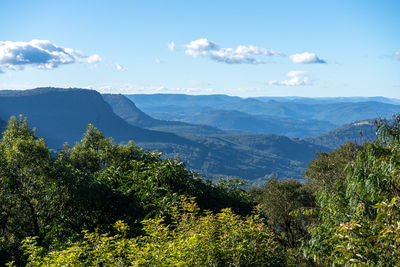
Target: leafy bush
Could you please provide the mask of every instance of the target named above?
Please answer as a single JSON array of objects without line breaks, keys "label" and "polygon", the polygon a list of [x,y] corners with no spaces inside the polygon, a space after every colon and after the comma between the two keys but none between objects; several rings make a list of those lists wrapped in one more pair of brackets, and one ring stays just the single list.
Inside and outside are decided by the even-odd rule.
[{"label": "leafy bush", "polygon": [[103,234],[85,232],[84,239],[61,251],[54,251],[41,256],[43,249],[37,246],[35,238],[29,238],[24,241],[25,252],[29,255],[28,266],[73,266],[77,265],[96,266],[125,266],[129,265],[136,266],[285,266],[284,259],[281,246],[276,242],[274,234],[262,221],[258,212],[245,218],[236,215],[229,209],[225,209],[216,214],[209,212],[199,215],[199,208],[192,199],[182,201],[179,205],[172,208],[173,218],[170,225],[165,224],[164,218],[147,219],[142,222],[145,235],[134,238],[125,238],[128,226],[119,220],[115,225],[120,233],[113,236]]},{"label": "leafy bush", "polygon": [[[344,164],[334,165],[338,162],[336,157],[332,157],[331,160],[319,159],[313,163],[314,170],[307,173],[315,176],[315,166],[333,166],[333,170],[320,176],[316,171],[318,218],[319,222],[310,229],[311,237],[304,249],[305,253],[319,263],[326,265],[373,266],[400,266],[399,254],[400,227],[399,223],[400,169],[400,148],[399,144],[400,128],[400,116],[394,116],[392,121],[380,121],[378,125],[378,137],[375,142],[364,144],[359,150],[356,156],[346,164],[347,175],[340,174],[340,170]],[[352,151],[344,148],[333,153]]]}]

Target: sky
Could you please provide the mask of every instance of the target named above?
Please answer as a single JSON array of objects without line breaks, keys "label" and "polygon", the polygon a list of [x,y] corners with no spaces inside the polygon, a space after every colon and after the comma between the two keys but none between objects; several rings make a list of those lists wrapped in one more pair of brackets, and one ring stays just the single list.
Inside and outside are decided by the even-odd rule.
[{"label": "sky", "polygon": [[1,0],[0,8],[0,89],[27,89],[47,86],[68,88],[73,87],[93,89],[105,93],[121,93],[125,94],[144,93],[223,94],[245,97],[270,96],[334,97],[341,96],[380,96],[400,98],[400,0],[328,1],[287,0],[271,1],[183,1],[117,1],[89,0],[83,1]]}]

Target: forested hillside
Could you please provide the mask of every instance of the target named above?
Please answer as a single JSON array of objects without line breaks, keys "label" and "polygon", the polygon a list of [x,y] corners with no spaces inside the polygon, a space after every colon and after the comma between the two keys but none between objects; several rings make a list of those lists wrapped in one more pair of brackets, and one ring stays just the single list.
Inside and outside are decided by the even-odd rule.
[{"label": "forested hillside", "polygon": [[370,142],[376,139],[376,119],[371,119],[369,120],[359,121],[349,124],[347,124],[317,136],[303,139],[314,144],[323,146],[335,149],[343,145],[348,142],[359,144],[366,142]]},{"label": "forested hillside", "polygon": [[271,176],[282,178],[285,177],[301,179],[301,173],[305,170],[308,163],[311,159],[315,158],[315,152],[320,151],[329,151],[329,149],[321,146],[314,145],[305,141],[291,139],[283,136],[271,135],[229,134],[231,135],[216,135],[194,136],[185,135],[186,138],[192,140],[197,146],[182,145],[170,143],[152,143],[138,142],[137,144],[142,147],[151,150],[157,150],[162,151],[165,156],[172,157],[178,153],[181,160],[187,163],[188,167],[199,171],[202,176],[210,178],[217,178],[226,176],[237,177],[252,180],[260,178],[266,179]]},{"label": "forested hillside", "polygon": [[125,96],[121,95],[113,94],[102,94],[104,99],[112,108],[115,114],[123,119],[130,124],[133,125],[145,128],[169,132],[184,134],[218,134],[227,133],[222,130],[209,126],[210,124],[205,125],[201,125],[191,124],[179,121],[162,120],[156,119],[146,114],[136,107],[134,103]]},{"label": "forested hillside", "polygon": [[261,134],[274,134],[300,138],[305,137],[314,136],[323,133],[336,127],[337,126],[329,122],[315,120],[273,117],[269,117],[265,115],[250,115],[250,114],[234,110],[226,110],[210,109],[205,111],[187,112],[173,112],[169,113],[165,112],[161,112],[153,113],[154,115],[163,119],[176,120],[205,125],[210,125],[223,130],[228,131]]},{"label": "forested hillside", "polygon": [[[376,141],[359,145],[349,143],[332,152],[318,154],[318,158],[312,161],[305,172],[306,184],[293,180],[281,181],[271,178],[263,188],[253,188],[249,193],[239,189],[237,181],[228,181],[214,185],[201,179],[186,169],[179,160],[161,159],[157,153],[142,151],[131,142],[127,145],[116,145],[93,126],[89,126],[82,140],[73,147],[66,147],[53,159],[43,139],[38,139],[24,119],[11,118],[0,142],[0,201],[2,210],[0,220],[1,233],[0,254],[2,263],[35,266],[161,266],[169,265],[194,266],[347,266],[350,262],[355,266],[399,266],[400,248],[399,213],[400,201],[400,116],[394,116],[392,120],[379,120],[377,126],[378,137]],[[246,137],[241,142],[251,142]]]},{"label": "forested hillside", "polygon": [[3,132],[5,130],[6,122],[0,118],[0,131]]}]

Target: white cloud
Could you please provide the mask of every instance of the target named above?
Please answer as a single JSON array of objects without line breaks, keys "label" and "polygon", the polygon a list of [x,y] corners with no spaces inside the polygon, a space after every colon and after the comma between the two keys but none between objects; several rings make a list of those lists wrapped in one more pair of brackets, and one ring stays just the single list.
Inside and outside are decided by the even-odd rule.
[{"label": "white cloud", "polygon": [[190,55],[196,57],[200,55],[205,56],[206,56],[209,51],[217,49],[217,44],[205,38],[203,38],[198,40],[192,41],[188,44],[184,46],[186,55]]},{"label": "white cloud", "polygon": [[291,55],[290,58],[291,59],[293,63],[299,64],[303,64],[322,63],[326,63],[326,61],[321,59],[314,53],[304,52],[305,53]]},{"label": "white cloud", "polygon": [[208,57],[213,60],[229,64],[240,64],[244,63],[253,64],[262,64],[266,62],[262,58],[266,56],[283,55],[283,53],[261,47],[257,47],[252,45],[246,46],[240,45],[235,48],[220,48],[216,43],[205,38],[203,38],[198,40],[192,41],[188,44],[184,46],[186,54],[194,57],[201,56]]},{"label": "white cloud", "polygon": [[102,61],[102,58],[97,54],[95,54],[86,58],[86,62],[90,64],[97,64]]},{"label": "white cloud", "polygon": [[291,71],[287,73],[287,77],[289,77],[289,79],[281,81],[273,80],[269,81],[270,86],[271,85],[284,86],[303,86],[310,85],[313,83],[312,82],[308,76],[310,73],[307,71]]},{"label": "white cloud", "polygon": [[78,62],[83,63],[96,64],[101,61],[101,57],[96,54],[89,56],[83,55],[80,51],[67,48],[60,47],[47,40],[33,40],[26,42],[0,41],[0,69],[5,70],[23,70],[25,66],[33,66],[39,69],[52,69],[64,64],[69,64]]},{"label": "white cloud", "polygon": [[251,64],[261,64],[266,62],[257,58],[257,56],[264,56],[281,55],[283,54],[272,50],[268,50],[261,47],[256,47],[251,45],[249,46],[239,46],[235,49],[229,48],[222,48],[218,50],[212,51],[210,57],[215,60],[220,62],[224,62],[230,64],[250,63]]},{"label": "white cloud", "polygon": [[175,42],[171,41],[173,42],[169,42],[168,44],[168,48],[170,51],[174,51],[175,49]]},{"label": "white cloud", "polygon": [[115,63],[115,68],[119,71],[124,71],[127,69],[118,63]]}]

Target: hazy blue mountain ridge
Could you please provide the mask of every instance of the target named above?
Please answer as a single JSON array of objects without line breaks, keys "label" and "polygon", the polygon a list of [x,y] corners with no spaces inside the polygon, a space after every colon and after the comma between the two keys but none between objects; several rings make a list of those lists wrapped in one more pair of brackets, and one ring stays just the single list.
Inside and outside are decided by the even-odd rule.
[{"label": "hazy blue mountain ridge", "polygon": [[[107,136],[112,137],[119,143],[134,140],[137,145],[144,148],[163,152],[165,156],[172,157],[179,155],[182,160],[186,162],[188,168],[196,170],[206,177],[214,178],[224,176],[232,176],[249,179],[255,179],[273,175],[280,178],[301,178],[301,174],[316,151],[325,151],[329,149],[299,140],[293,140],[286,137],[280,137],[273,135],[181,135],[145,129],[131,125],[114,113],[111,107],[98,92],[91,90],[77,89],[39,88],[35,89],[0,95],[0,118],[8,118],[12,115],[21,114],[27,118],[31,126],[37,128],[39,136],[44,137],[50,148],[58,148],[66,141],[70,143],[80,140],[88,124],[91,123],[98,128]],[[143,119],[147,117],[141,113]],[[299,157],[299,153],[304,156]]]},{"label": "hazy blue mountain ridge", "polygon": [[156,140],[160,142],[182,142],[186,141],[182,137],[169,133],[148,130],[130,125],[121,118],[114,114],[110,106],[106,103],[98,92],[92,90],[78,89],[39,88],[31,90],[20,91],[10,94],[0,95],[0,118],[8,118],[11,116],[17,116],[21,114],[25,117],[27,117],[31,127],[37,128],[39,136],[45,137],[48,144],[51,148],[59,148],[65,142],[73,143],[80,140],[90,122],[103,131],[106,136],[110,136],[119,142],[127,141],[132,139],[136,141],[151,141]]},{"label": "hazy blue mountain ridge", "polygon": [[240,111],[224,110],[209,110],[204,112],[184,113],[161,113],[163,118],[177,120],[199,124],[210,125],[227,131],[231,131],[261,134],[266,134],[270,133],[280,135],[284,135],[290,137],[300,137],[314,136],[323,133],[336,127],[337,126],[329,122],[314,120],[305,120],[289,118],[279,118],[281,117],[270,118],[259,115],[251,115]]},{"label": "hazy blue mountain ridge", "polygon": [[[279,178],[300,178],[310,160],[314,158],[317,151],[328,151],[347,141],[360,141],[360,131],[365,132],[364,137],[373,136],[373,126],[368,122],[361,121],[337,128],[313,138],[301,139],[293,139],[283,136],[271,134],[227,134],[215,127],[172,121],[165,121],[151,117],[142,110],[125,96],[119,95],[102,95],[95,91],[82,89],[39,88],[34,90],[18,91],[9,91],[0,94],[0,118],[6,120],[12,115],[22,115],[28,118],[30,125],[37,128],[39,136],[44,137],[50,148],[59,148],[65,141],[72,143],[80,140],[88,124],[92,123],[106,135],[112,137],[120,144],[132,139],[140,147],[163,152],[166,157],[179,156],[190,168],[196,170],[206,177],[215,178],[223,176],[232,176],[250,179],[259,179],[266,176],[275,176]],[[331,116],[331,120],[340,121],[346,113],[349,120],[355,117],[379,113],[389,114],[400,106],[377,102],[361,102],[357,103],[345,102],[329,104],[312,104],[281,102],[274,100],[262,101],[255,99],[244,99],[222,95],[212,96],[203,96],[169,95],[166,100],[163,95],[156,95],[154,100],[149,96],[144,96],[147,107],[153,110],[160,110],[170,117],[187,118],[203,124],[249,131],[280,131],[288,135],[313,134],[333,126],[331,122],[294,118],[311,116],[321,119]],[[255,113],[268,110],[268,115],[250,114],[239,110],[241,109]],[[146,129],[141,127],[149,128],[164,127],[165,132]],[[231,109],[238,106],[238,110],[223,110],[224,107]],[[281,118],[272,114],[285,114]],[[165,131],[174,131],[180,134],[174,134]],[[0,121],[0,127],[5,124]],[[190,111],[194,113],[184,113]]]},{"label": "hazy blue mountain ridge", "polygon": [[318,104],[338,103],[349,102],[368,102],[372,101],[390,104],[400,104],[400,99],[392,98],[388,98],[379,96],[371,97],[308,97],[290,96],[285,97],[256,97],[254,98],[266,102],[272,100],[280,102],[295,102],[299,103]]},{"label": "hazy blue mountain ridge", "polygon": [[198,125],[177,121],[172,121],[162,120],[156,119],[146,114],[136,107],[136,105],[130,100],[127,97],[120,94],[102,94],[104,99],[112,108],[115,114],[116,114],[130,124],[141,127],[150,129],[154,129],[163,131],[180,133],[199,134],[222,134],[226,132],[211,126],[205,125]]},{"label": "hazy blue mountain ridge", "polygon": [[[168,113],[172,114],[176,117],[189,114],[189,113],[204,112],[216,110],[233,110],[243,112],[252,115],[260,115],[266,118],[289,118],[307,120],[316,120],[329,122],[338,126],[360,120],[378,117],[390,117],[395,113],[400,113],[400,105],[391,104],[375,101],[353,102],[317,103],[307,103],[291,101],[282,102],[274,100],[262,101],[255,98],[242,98],[218,95],[198,96],[156,94],[154,95],[127,95],[139,108],[145,112],[158,118],[164,118],[168,115],[163,115],[163,113]],[[381,98],[373,98],[376,100]]]}]

